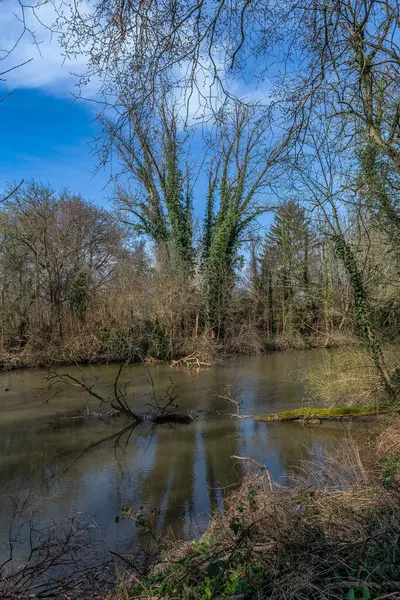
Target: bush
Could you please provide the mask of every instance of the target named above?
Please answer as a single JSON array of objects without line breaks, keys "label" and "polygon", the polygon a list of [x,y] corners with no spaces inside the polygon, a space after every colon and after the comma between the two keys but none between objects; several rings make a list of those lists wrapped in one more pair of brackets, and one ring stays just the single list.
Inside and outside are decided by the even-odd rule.
[{"label": "bush", "polygon": [[305,385],[308,397],[310,401],[327,406],[352,406],[382,403],[385,397],[385,393],[376,368],[367,350],[361,347],[357,346],[348,348],[338,349],[333,352],[327,350],[321,352],[319,366],[313,366],[306,370],[305,379]]}]

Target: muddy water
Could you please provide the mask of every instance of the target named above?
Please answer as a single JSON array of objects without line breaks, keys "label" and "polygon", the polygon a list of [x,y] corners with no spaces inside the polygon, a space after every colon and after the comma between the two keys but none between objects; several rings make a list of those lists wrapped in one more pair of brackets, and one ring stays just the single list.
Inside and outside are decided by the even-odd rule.
[{"label": "muddy water", "polygon": [[[0,542],[6,538],[15,502],[29,496],[28,506],[39,524],[65,519],[76,511],[90,514],[103,529],[107,547],[122,551],[138,549],[143,541],[133,522],[125,519],[114,521],[124,507],[137,508],[144,505],[160,510],[155,518],[156,533],[163,534],[170,530],[178,537],[195,537],[206,526],[209,514],[214,508],[222,505],[224,497],[241,476],[243,465],[231,457],[237,455],[251,457],[266,464],[275,480],[284,481],[299,468],[299,461],[311,459],[321,465],[343,437],[343,427],[324,428],[231,419],[227,414],[234,409],[218,396],[229,382],[239,388],[243,413],[262,413],[286,410],[300,406],[304,392],[303,382],[305,369],[320,359],[320,351],[271,354],[267,356],[238,358],[199,372],[172,369],[165,364],[150,367],[158,394],[163,395],[172,378],[177,387],[179,410],[202,409],[222,413],[197,419],[191,425],[159,426],[154,429],[145,424],[119,435],[128,423],[122,419],[97,420],[60,427],[53,427],[54,418],[86,404],[86,398],[76,387],[62,390],[46,403],[43,396],[44,372],[33,370],[0,374]],[[128,395],[140,407],[149,388],[143,367],[134,365],[125,369],[121,382],[128,383]],[[86,383],[96,383],[96,388],[103,396],[111,393],[113,381],[118,367],[114,365],[84,367],[82,373]],[[62,370],[80,376],[76,368]]]}]

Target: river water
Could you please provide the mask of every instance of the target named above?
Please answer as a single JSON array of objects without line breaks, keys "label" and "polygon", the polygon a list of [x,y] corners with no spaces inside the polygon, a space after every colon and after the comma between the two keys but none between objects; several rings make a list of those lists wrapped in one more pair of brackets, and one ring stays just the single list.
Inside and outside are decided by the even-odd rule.
[{"label": "river water", "polygon": [[[107,546],[118,551],[132,551],[142,545],[141,536],[132,520],[118,519],[124,507],[138,508],[142,506],[158,509],[154,521],[155,533],[162,535],[170,531],[177,537],[196,537],[205,528],[211,511],[223,505],[223,500],[243,474],[243,464],[231,457],[237,455],[253,458],[267,465],[274,480],[284,482],[298,469],[301,461],[312,460],[320,466],[346,433],[340,424],[333,427],[303,426],[291,423],[262,423],[248,419],[234,420],[228,414],[236,408],[217,396],[225,393],[226,384],[234,386],[242,403],[242,412],[252,414],[281,411],[301,406],[304,393],[304,372],[322,356],[320,351],[278,353],[257,357],[243,357],[198,371],[175,369],[163,364],[150,366],[157,392],[162,396],[172,379],[177,387],[179,410],[194,409],[213,411],[212,415],[199,418],[189,425],[164,425],[153,428],[147,423],[121,435],[116,435],[128,425],[122,418],[95,420],[54,427],[54,418],[85,404],[86,396],[77,388],[64,389],[46,403],[43,393],[45,371],[35,370],[0,374],[0,542],[6,539],[15,503],[28,498],[27,506],[39,524],[64,520],[76,511],[91,515],[102,528]],[[131,403],[140,407],[149,388],[145,371],[139,364],[125,367],[120,383],[128,383],[128,397],[136,399]],[[117,365],[84,366],[82,373],[86,383],[95,385],[101,395],[111,394]],[[80,377],[77,368],[60,369]]]}]

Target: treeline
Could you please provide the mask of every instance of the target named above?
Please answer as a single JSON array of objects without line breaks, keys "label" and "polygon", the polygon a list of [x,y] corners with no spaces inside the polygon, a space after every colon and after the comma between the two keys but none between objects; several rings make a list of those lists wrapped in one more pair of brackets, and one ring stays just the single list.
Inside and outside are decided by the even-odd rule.
[{"label": "treeline", "polygon": [[[5,196],[2,204],[1,278],[2,352],[38,356],[45,352],[63,359],[132,358],[142,354],[166,359],[197,351],[258,352],[271,348],[338,343],[352,337],[364,344],[386,388],[393,393],[400,383],[399,369],[386,364],[383,342],[396,340],[399,332],[400,214],[400,138],[399,134],[400,60],[396,41],[399,33],[398,9],[391,0],[327,4],[319,1],[300,6],[295,2],[238,2],[235,9],[227,4],[164,1],[147,9],[95,0],[90,15],[71,2],[71,19],[60,13],[56,28],[66,55],[81,53],[89,62],[82,86],[93,76],[101,79],[106,109],[97,116],[101,131],[97,141],[100,164],[119,164],[113,177],[115,211],[112,215],[67,194],[58,195],[34,183]],[[262,83],[269,83],[261,102],[254,101],[255,90],[262,97]]]},{"label": "treeline", "polygon": [[[346,343],[354,339],[354,302],[348,277],[331,237],[323,232],[320,224],[297,200],[291,199],[277,206],[269,225],[246,230],[246,238],[233,226],[234,206],[226,206],[230,198],[220,199],[224,184],[213,174],[203,224],[196,239],[192,205],[184,195],[183,178],[178,170],[174,201],[160,200],[160,211],[154,212],[160,220],[156,235],[150,235],[152,213],[148,213],[146,242],[136,220],[129,225],[127,220],[136,214],[137,206],[128,207],[126,195],[119,195],[119,208],[124,202],[124,211],[110,212],[68,192],[57,193],[48,186],[33,182],[21,186],[2,206],[0,257],[0,311],[2,356],[5,366],[60,362],[137,359],[143,356],[171,359],[197,352],[207,355],[220,351],[231,353],[258,353],[273,349]],[[348,233],[348,240],[357,251],[357,261],[364,266],[374,310],[374,322],[388,339],[395,339],[399,329],[397,285],[388,282],[397,270],[386,261],[384,234],[372,228],[366,234],[355,220]],[[163,237],[155,237],[164,226]]]}]

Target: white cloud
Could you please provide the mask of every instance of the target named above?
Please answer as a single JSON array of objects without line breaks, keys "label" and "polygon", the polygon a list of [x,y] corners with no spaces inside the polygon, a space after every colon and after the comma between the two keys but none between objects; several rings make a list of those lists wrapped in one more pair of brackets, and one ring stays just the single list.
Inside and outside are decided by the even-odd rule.
[{"label": "white cloud", "polygon": [[[82,55],[75,60],[66,61],[56,34],[52,34],[48,28],[55,22],[55,12],[53,6],[49,3],[43,4],[37,11],[37,19],[30,8],[24,10],[24,16],[26,20],[26,29],[21,21],[22,16],[22,9],[17,0],[0,0],[0,73],[8,70],[27,61],[29,63],[14,69],[2,76],[2,85],[10,89],[19,88],[41,88],[62,96],[73,89],[76,81],[72,73],[84,73],[86,68],[86,59]],[[97,82],[92,82],[87,92],[92,92],[98,87]]]},{"label": "white cloud", "polygon": [[[199,64],[191,86],[185,87],[183,93],[181,88],[177,86],[175,93],[176,101],[181,104],[181,115],[183,120],[191,125],[199,121],[207,120],[222,107],[228,96],[239,99],[244,102],[266,106],[271,102],[271,95],[272,87],[267,79],[259,81],[254,78],[251,82],[246,82],[241,78],[232,76],[222,61],[215,60],[213,65],[204,61],[201,65]],[[175,71],[177,81],[186,80],[191,72],[192,64],[188,62]],[[214,76],[214,66],[217,71],[217,77]]]},{"label": "white cloud", "polygon": [[[45,0],[39,0],[42,4],[36,11],[36,17],[29,7],[23,11],[18,0],[0,0],[0,73],[28,61],[29,63],[14,69],[0,77],[2,85],[9,89],[22,88],[40,88],[56,95],[66,95],[72,91],[78,95],[76,74],[83,74],[87,69],[86,55],[80,53],[75,60],[66,60],[57,35],[51,32],[50,28],[56,20],[56,13],[52,3]],[[210,115],[210,107],[215,111],[222,103],[225,98],[218,83],[215,82],[210,65],[205,61],[203,67],[199,67],[196,74],[196,84],[192,90],[183,90],[177,85],[176,94],[177,100],[182,103],[182,116],[192,124]],[[246,83],[242,80],[231,77],[222,61],[215,61],[219,77],[231,94],[246,101],[268,103],[270,96],[270,88],[266,80],[258,86],[255,80]],[[101,86],[100,80],[93,76],[81,92],[87,98],[98,98]],[[187,77],[190,66],[188,62],[176,71],[177,80]],[[80,7],[86,12],[90,11],[89,4],[84,0]],[[33,6],[38,0],[24,0],[24,7],[29,1]],[[26,29],[21,21],[23,15],[26,20]],[[7,57],[7,52],[12,49],[11,53]]]}]

